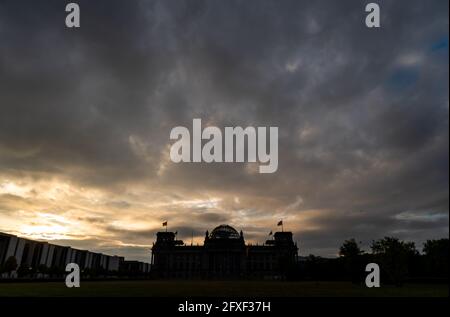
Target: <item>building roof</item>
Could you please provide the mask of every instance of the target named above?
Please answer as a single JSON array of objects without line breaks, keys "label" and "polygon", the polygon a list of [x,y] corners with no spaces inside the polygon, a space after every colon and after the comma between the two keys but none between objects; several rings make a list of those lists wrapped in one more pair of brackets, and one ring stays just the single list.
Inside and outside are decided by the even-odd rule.
[{"label": "building roof", "polygon": [[213,229],[210,235],[210,239],[239,239],[240,237],[239,233],[232,227],[228,225],[224,224],[222,224]]}]

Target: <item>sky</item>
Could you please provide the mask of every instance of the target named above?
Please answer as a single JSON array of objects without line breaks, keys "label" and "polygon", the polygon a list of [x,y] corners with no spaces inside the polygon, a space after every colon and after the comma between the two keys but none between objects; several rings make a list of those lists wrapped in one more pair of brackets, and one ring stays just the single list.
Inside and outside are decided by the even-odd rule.
[{"label": "sky", "polygon": [[[370,29],[365,26],[365,1],[212,0],[120,1],[77,1],[81,10],[81,28],[65,28],[65,1],[0,1],[0,231],[27,237],[148,262],[152,243],[163,221],[186,242],[202,243],[205,232],[225,222],[242,231],[247,242],[263,244],[282,218],[285,231],[292,231],[301,255],[336,256],[344,239],[355,238],[366,251],[374,239],[391,236],[415,242],[419,250],[425,240],[449,236],[449,35],[448,0],[376,1],[381,7],[381,29]],[[279,126],[279,166],[274,174],[259,174],[254,163],[174,163],[170,161],[170,130],[176,126],[191,127],[193,118],[201,118],[204,126]]]}]

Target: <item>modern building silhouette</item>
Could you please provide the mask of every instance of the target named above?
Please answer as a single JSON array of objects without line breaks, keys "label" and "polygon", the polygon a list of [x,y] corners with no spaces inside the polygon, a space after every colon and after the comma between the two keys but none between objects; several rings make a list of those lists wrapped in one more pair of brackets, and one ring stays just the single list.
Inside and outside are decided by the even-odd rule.
[{"label": "modern building silhouette", "polygon": [[[4,265],[9,258],[14,257],[17,265],[17,269],[28,270],[31,272],[38,271],[60,271],[64,272],[65,268],[68,263],[77,263],[82,271],[89,271],[96,274],[113,274],[119,272],[130,274],[145,274],[150,272],[150,264],[137,261],[126,261],[124,257],[107,255],[86,250],[81,250],[66,246],[55,245],[44,241],[38,241],[19,237],[9,234],[0,232],[0,267]],[[15,269],[11,274],[2,274],[6,277],[17,277],[17,273]],[[34,276],[44,278],[49,274],[35,273]]]},{"label": "modern building silhouette", "polygon": [[268,240],[262,245],[251,245],[245,243],[243,232],[238,233],[234,228],[228,225],[220,225],[210,232],[206,231],[203,246],[186,245],[182,240],[177,240],[175,232],[158,232],[156,241],[153,245],[151,262],[152,266],[152,276],[156,278],[174,278],[227,279],[256,278],[279,279],[285,279],[296,264],[298,248],[292,237],[292,232],[275,232],[272,240]]}]

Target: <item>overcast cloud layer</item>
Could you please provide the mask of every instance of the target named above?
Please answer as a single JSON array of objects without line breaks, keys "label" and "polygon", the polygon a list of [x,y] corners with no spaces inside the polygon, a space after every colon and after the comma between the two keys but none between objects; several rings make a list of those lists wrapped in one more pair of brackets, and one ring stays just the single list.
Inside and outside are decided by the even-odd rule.
[{"label": "overcast cloud layer", "polygon": [[[426,239],[448,237],[449,185],[449,78],[448,1],[380,1],[382,28],[377,30],[365,28],[365,1],[234,1],[230,0],[150,1],[77,1],[81,8],[81,29],[65,28],[65,1],[7,1],[0,2],[0,231],[42,239],[54,239],[57,243],[149,261],[149,249],[163,220],[169,220],[169,229],[177,230],[181,239],[202,242],[204,232],[224,222],[243,230],[247,241],[262,243],[280,218],[299,244],[301,255],[335,256],[342,240],[355,237],[367,248],[371,240],[390,235],[416,242],[419,249]],[[279,168],[275,174],[260,174],[249,164],[175,164],[169,161],[170,129],[180,125],[191,127],[193,118],[202,118],[204,125],[229,126],[279,126]]]}]

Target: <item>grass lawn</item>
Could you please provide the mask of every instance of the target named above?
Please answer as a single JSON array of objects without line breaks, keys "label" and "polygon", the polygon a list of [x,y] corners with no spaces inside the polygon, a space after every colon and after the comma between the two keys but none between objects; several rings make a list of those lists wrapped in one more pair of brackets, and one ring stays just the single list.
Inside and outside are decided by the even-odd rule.
[{"label": "grass lawn", "polygon": [[191,296],[205,296],[256,297],[260,296],[273,297],[305,297],[309,296],[322,297],[357,297],[361,296],[404,297],[448,297],[449,293],[448,284],[409,284],[402,287],[386,286],[370,289],[360,285],[355,285],[345,282],[291,282],[269,281],[95,281],[85,282],[81,281],[81,288],[67,288],[63,282],[0,283],[0,297],[10,296],[69,297],[75,296],[100,297],[122,296],[127,297],[151,297],[155,296],[166,297],[178,296],[182,297]]}]

